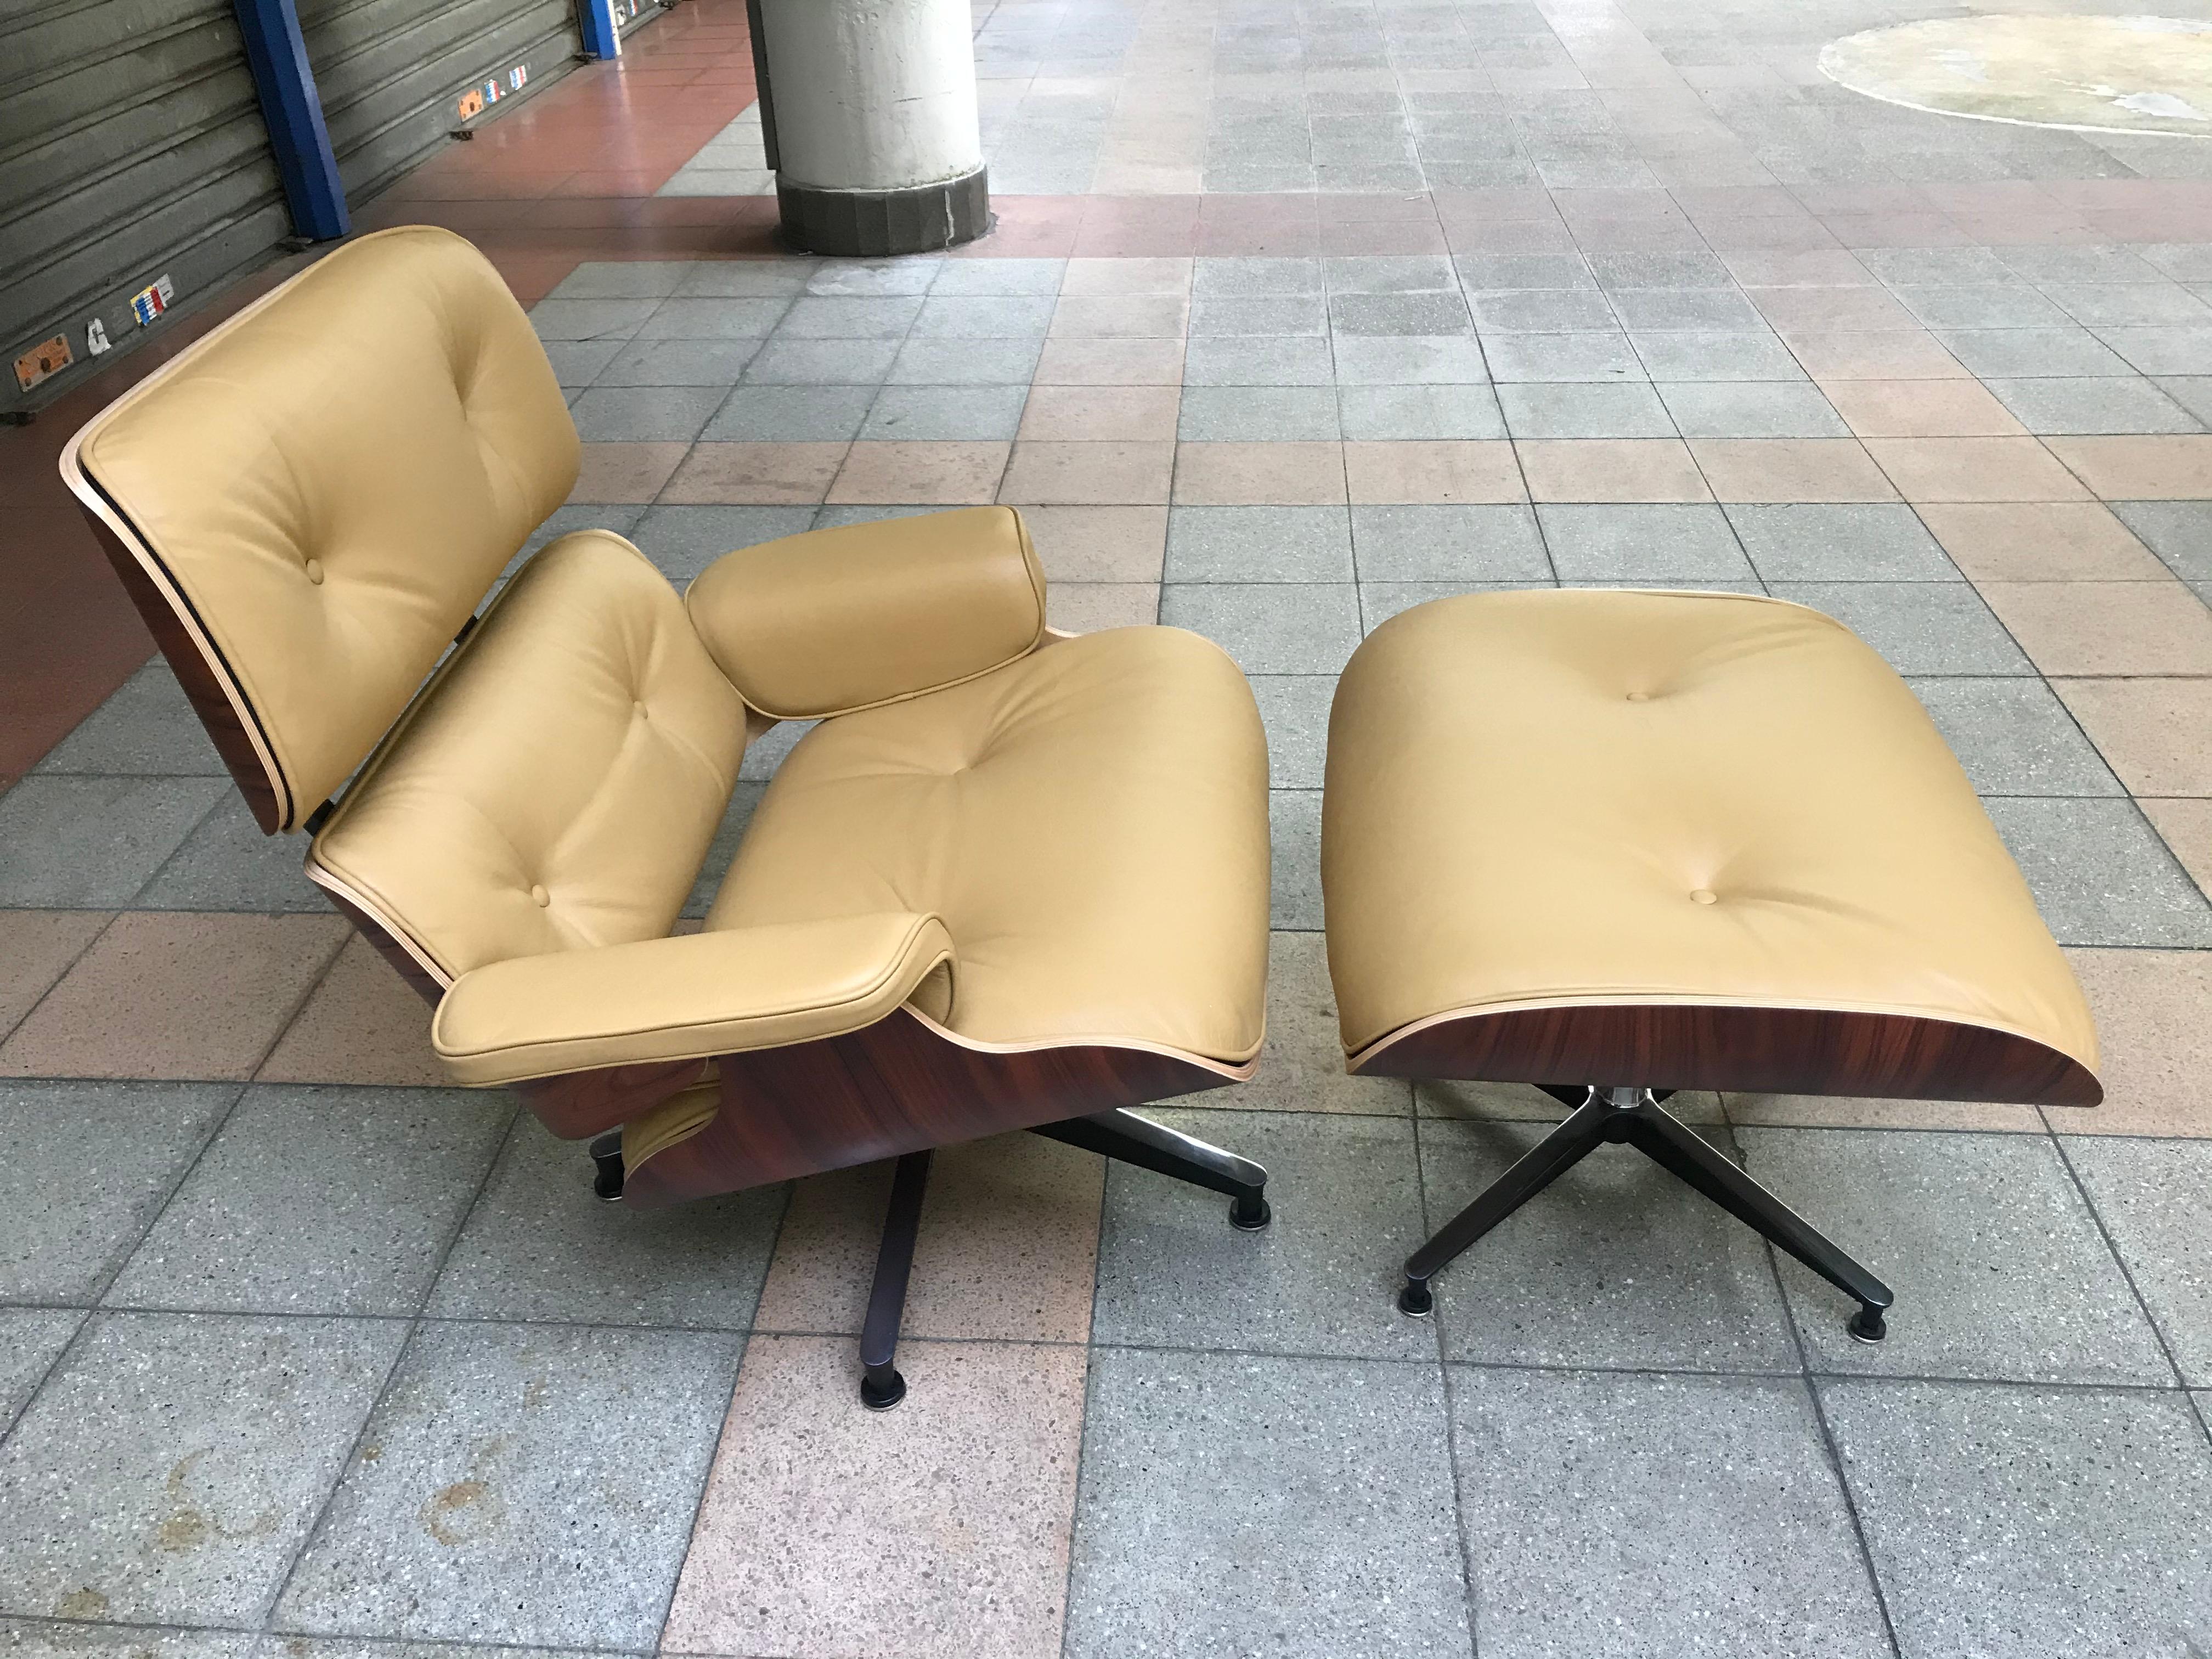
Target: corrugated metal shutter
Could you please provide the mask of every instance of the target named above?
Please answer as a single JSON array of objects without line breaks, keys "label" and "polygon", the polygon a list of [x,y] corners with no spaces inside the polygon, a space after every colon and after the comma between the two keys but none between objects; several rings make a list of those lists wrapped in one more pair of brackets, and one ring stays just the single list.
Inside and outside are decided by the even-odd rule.
[{"label": "corrugated metal shutter", "polygon": [[532,92],[570,68],[581,46],[572,0],[301,0],[297,10],[331,141],[349,198],[357,200],[415,161],[458,125],[455,101],[469,86],[524,64]]},{"label": "corrugated metal shutter", "polygon": [[289,225],[230,0],[14,0],[0,16],[0,333],[9,361],[54,332],[66,332],[79,362],[22,398],[11,374],[0,369],[0,409],[46,399],[85,372],[85,325],[96,314],[119,343],[131,333],[128,295],[164,273],[173,275],[182,301],[288,236]]}]

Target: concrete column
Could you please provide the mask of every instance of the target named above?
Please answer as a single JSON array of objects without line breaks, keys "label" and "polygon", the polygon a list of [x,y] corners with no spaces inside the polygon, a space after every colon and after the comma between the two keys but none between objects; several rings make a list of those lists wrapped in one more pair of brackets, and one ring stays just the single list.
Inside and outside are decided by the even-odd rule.
[{"label": "concrete column", "polygon": [[763,125],[777,179],[782,226],[791,240],[811,252],[852,256],[879,256],[940,248],[972,239],[988,227],[988,196],[980,142],[969,0],[755,0],[756,58],[764,64]]}]

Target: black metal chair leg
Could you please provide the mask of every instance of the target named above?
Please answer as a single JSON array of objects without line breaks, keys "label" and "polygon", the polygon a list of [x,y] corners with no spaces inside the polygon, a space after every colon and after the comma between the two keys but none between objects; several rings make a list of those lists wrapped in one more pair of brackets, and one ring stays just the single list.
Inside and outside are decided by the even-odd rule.
[{"label": "black metal chair leg", "polygon": [[896,1163],[876,1269],[860,1340],[860,1357],[864,1370],[860,1395],[865,1406],[873,1410],[889,1410],[905,1397],[906,1383],[893,1364],[918,1234],[919,1222],[933,1153],[924,1151],[902,1156]]},{"label": "black metal chair leg", "polygon": [[1596,1091],[1585,1091],[1583,1103],[1407,1259],[1398,1305],[1402,1312],[1419,1318],[1433,1311],[1433,1297],[1427,1281],[1438,1271],[1607,1139],[1616,1109]]},{"label": "black metal chair leg", "polygon": [[1119,1109],[1035,1127],[1033,1133],[1231,1196],[1231,1224],[1246,1231],[1265,1228],[1272,1216],[1263,1193],[1267,1172],[1255,1163],[1176,1131],[1130,1111]]},{"label": "black metal chair leg", "polygon": [[1860,1310],[1846,1328],[1861,1341],[1878,1342],[1887,1334],[1882,1312],[1894,1302],[1888,1287],[1763,1186],[1649,1098],[1625,1114],[1628,1141],[1650,1158],[1861,1304]]},{"label": "black metal chair leg", "polygon": [[606,1201],[618,1200],[623,1195],[625,1180],[625,1167],[623,1153],[622,1131],[617,1130],[602,1135],[591,1141],[589,1152],[595,1165],[594,1195]]}]

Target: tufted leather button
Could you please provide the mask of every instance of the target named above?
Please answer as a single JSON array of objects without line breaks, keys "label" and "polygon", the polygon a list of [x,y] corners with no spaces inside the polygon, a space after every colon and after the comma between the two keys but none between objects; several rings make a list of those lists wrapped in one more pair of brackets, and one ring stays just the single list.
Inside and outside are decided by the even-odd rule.
[{"label": "tufted leather button", "polygon": [[1632,690],[1626,694],[1627,701],[1633,702],[1640,702],[1649,701],[1650,693],[1639,690]]},{"label": "tufted leather button", "polygon": [[309,557],[305,563],[305,573],[312,584],[321,585],[324,580],[324,569],[319,559]]},{"label": "tufted leather button", "polygon": [[1693,902],[1701,905],[1711,905],[1717,902],[1717,896],[1711,890],[1702,888],[1692,890],[1690,896]]},{"label": "tufted leather button", "polygon": [[550,895],[546,888],[540,884],[534,884],[531,890],[531,897],[537,905],[543,908],[550,905]]}]

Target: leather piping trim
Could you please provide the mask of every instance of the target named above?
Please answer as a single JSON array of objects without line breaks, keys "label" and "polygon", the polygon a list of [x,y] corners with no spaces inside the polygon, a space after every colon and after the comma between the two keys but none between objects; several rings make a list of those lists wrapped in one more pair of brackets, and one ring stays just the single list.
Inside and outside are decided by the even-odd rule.
[{"label": "leather piping trim", "polygon": [[1353,1075],[1376,1056],[1404,1039],[1443,1024],[1489,1016],[1583,1008],[1721,1008],[1751,1012],[1776,1011],[1866,1016],[1913,1020],[1990,1031],[2028,1042],[2072,1061],[2094,1078],[2096,1069],[2087,1061],[2039,1036],[2010,1024],[1892,1005],[1806,1000],[1749,1000],[1717,996],[1616,994],[1602,995],[1504,1000],[1465,1006],[1437,1012],[1400,1025],[1356,1052],[1347,1050],[1346,1070]]},{"label": "leather piping trim", "polygon": [[[83,507],[99,518],[136,561],[151,585],[168,605],[228,702],[264,769],[278,810],[276,830],[288,831],[296,828],[296,799],[254,708],[192,603],[125,512],[84,468],[80,452],[86,435],[105,419],[105,414],[72,436],[60,457],[59,471],[64,483]],[[142,386],[168,373],[181,358],[165,367]]]},{"label": "leather piping trim", "polygon": [[1080,1035],[1033,1041],[996,1042],[967,1036],[952,1030],[909,1003],[902,1006],[905,1012],[933,1033],[950,1043],[979,1053],[1011,1054],[1087,1047],[1107,1048],[1148,1053],[1188,1063],[1220,1075],[1226,1081],[1247,1081],[1255,1074],[1260,1052],[1264,1044],[1264,1031],[1249,1057],[1240,1062],[1221,1060],[1171,1045],[1128,1037]]},{"label": "leather piping trim", "polygon": [[319,861],[312,844],[303,870],[310,882],[340,897],[367,915],[444,990],[450,989],[454,978],[380,905]]}]

